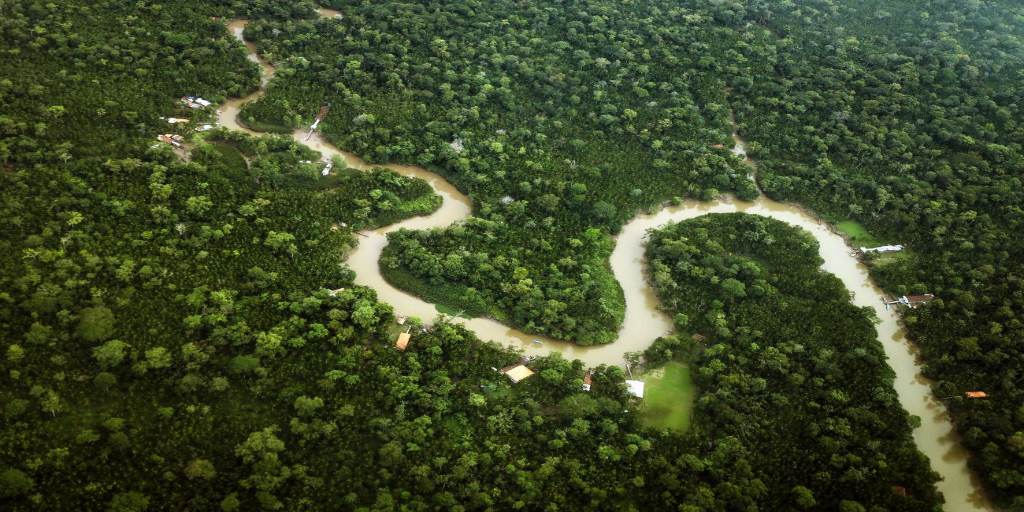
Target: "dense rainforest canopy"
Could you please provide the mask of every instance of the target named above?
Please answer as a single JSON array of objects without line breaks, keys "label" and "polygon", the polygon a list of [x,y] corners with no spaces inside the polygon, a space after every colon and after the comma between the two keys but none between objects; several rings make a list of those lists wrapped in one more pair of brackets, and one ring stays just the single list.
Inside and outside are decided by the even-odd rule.
[{"label": "dense rainforest canopy", "polygon": [[[695,220],[651,234],[651,277],[681,331],[704,330],[706,344],[666,336],[643,356],[650,368],[673,358],[690,363],[699,391],[692,428],[685,434],[644,429],[618,368],[595,368],[593,392],[582,393],[583,365],[554,356],[532,362],[538,376],[514,386],[493,370],[519,357],[446,321],[418,333],[407,353],[391,347],[392,308],[353,282],[343,256],[358,240],[351,232],[432,211],[440,202],[425,183],[384,171],[319,175],[315,152],[286,138],[250,137],[217,129],[200,136],[163,118],[212,119],[212,111],[187,109],[177,98],[196,94],[215,101],[255,91],[260,71],[223,27],[227,18],[253,18],[246,34],[279,69],[264,98],[243,108],[242,122],[289,131],[329,103],[325,137],[373,162],[400,161],[436,170],[474,199],[474,218],[446,230],[394,233],[380,265],[392,282],[439,303],[582,344],[612,342],[623,317],[623,296],[606,263],[616,231],[635,213],[677,198],[757,197],[746,167],[730,154],[731,110],[761,163],[759,182],[770,196],[806,205],[831,220],[858,220],[877,237],[909,245],[907,257],[872,262],[873,275],[893,294],[932,292],[940,298],[905,318],[950,406],[986,488],[998,504],[1024,506],[1023,258],[1021,255],[1024,75],[1024,10],[1015,0],[764,1],[330,2],[345,18],[318,19],[312,2],[276,0],[0,2],[0,429],[0,504],[5,509],[457,509],[461,508],[756,510],[937,510],[941,502],[926,460],[915,450],[867,313],[850,305],[838,280],[820,273],[814,243],[794,228],[740,215]],[[174,151],[154,138],[168,131],[186,136],[187,151]],[[988,401],[958,398],[974,388],[989,391]]]},{"label": "dense rainforest canopy", "polygon": [[[930,307],[909,312],[907,321],[949,406],[995,501],[1007,505],[1024,497],[1020,450],[1024,421],[1020,383],[1024,309],[1021,184],[1024,98],[1024,7],[1013,1],[903,0],[847,2],[807,1],[567,2],[552,3],[428,2],[424,4],[333,2],[346,13],[343,21],[254,26],[250,35],[292,72],[246,113],[257,119],[286,122],[325,100],[348,112],[326,124],[326,133],[341,144],[374,158],[419,163],[439,171],[472,195],[479,220],[439,233],[396,232],[382,262],[386,276],[401,287],[474,314],[488,314],[534,331],[587,344],[613,339],[621,305],[599,257],[608,250],[589,230],[611,231],[635,212],[676,196],[709,198],[725,190],[751,197],[745,169],[716,145],[727,142],[729,106],[761,167],[760,182],[772,197],[799,202],[833,221],[856,219],[877,237],[912,248],[906,257],[875,262],[872,273],[891,294],[932,293],[941,298]],[[964,401],[967,390],[987,390],[991,400]]]},{"label": "dense rainforest canopy", "polygon": [[[856,496],[870,496],[891,510],[907,510],[935,501],[925,458],[914,449],[910,420],[892,389],[893,377],[873,325],[873,312],[850,305],[848,293],[838,278],[821,270],[817,243],[809,233],[776,220],[738,213],[706,215],[652,232],[647,249],[651,276],[661,301],[674,316],[678,331],[702,333],[700,342],[682,335],[660,339],[644,353],[647,366],[657,366],[675,357],[689,362],[700,393],[689,437],[719,439],[732,435],[745,450],[761,480],[782,488],[809,487],[820,500],[822,493],[815,484],[841,489],[854,488]],[[908,488],[907,497],[897,497],[893,487]],[[765,509],[785,509],[786,502],[777,502]]]}]

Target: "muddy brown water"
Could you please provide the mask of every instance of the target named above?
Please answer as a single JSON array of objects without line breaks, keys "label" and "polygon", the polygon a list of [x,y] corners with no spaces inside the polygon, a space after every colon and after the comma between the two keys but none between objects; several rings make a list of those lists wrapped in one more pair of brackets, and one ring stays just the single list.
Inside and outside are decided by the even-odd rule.
[{"label": "muddy brown water", "polygon": [[[710,213],[740,212],[774,218],[809,231],[819,243],[824,270],[838,277],[852,293],[854,305],[872,308],[880,319],[877,329],[890,366],[896,374],[894,386],[902,406],[911,414],[921,418],[921,426],[912,432],[917,446],[930,460],[933,469],[944,478],[937,486],[947,499],[946,510],[954,512],[993,510],[983,493],[976,475],[967,467],[967,453],[952,425],[946,407],[931,393],[932,382],[923,376],[917,347],[911,343],[896,311],[885,309],[883,301],[887,296],[875,283],[844,238],[832,230],[827,223],[795,205],[780,203],[761,195],[756,201],[748,202],[727,197],[711,202],[690,201],[634,217],[615,238],[616,245],[610,259],[610,265],[625,294],[625,319],[616,341],[606,345],[586,347],[523,332],[491,319],[457,319],[480,338],[494,340],[533,356],[560,352],[568,359],[579,358],[589,366],[602,364],[623,365],[625,352],[645,350],[657,338],[674,330],[671,319],[658,308],[659,302],[647,279],[644,253],[648,230]],[[386,234],[399,228],[418,229],[445,227],[468,218],[471,212],[470,200],[442,177],[421,167],[390,164],[369,166],[358,156],[338,149],[315,134],[306,141],[307,131],[297,130],[292,136],[328,156],[340,155],[349,167],[364,170],[374,167],[386,167],[406,176],[424,179],[443,200],[442,206],[431,215],[417,217],[375,230],[363,231],[357,248],[348,255],[347,263],[356,273],[355,283],[375,288],[380,300],[392,304],[397,314],[415,316],[429,322],[439,314],[435,306],[390,285],[379,272],[378,260],[387,243]],[[237,123],[238,106],[261,96],[262,88],[246,98],[231,100],[220,107],[219,121],[223,126],[259,135]],[[255,45],[244,40],[242,33],[247,21],[237,20],[228,24],[228,30],[247,46],[250,58],[263,69],[263,87],[273,75],[274,68],[257,54]],[[746,155],[746,144],[734,133],[734,154],[756,170],[756,163]],[[341,12],[321,9],[325,16],[333,17]]]}]

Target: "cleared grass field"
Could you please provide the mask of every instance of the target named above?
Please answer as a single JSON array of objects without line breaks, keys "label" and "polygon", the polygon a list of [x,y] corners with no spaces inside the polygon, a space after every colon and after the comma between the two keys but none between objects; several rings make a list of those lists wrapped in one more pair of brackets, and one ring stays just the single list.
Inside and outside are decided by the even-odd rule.
[{"label": "cleared grass field", "polygon": [[866,228],[858,222],[851,220],[836,223],[837,228],[848,235],[855,246],[860,247],[874,247],[886,244],[883,241],[870,234]]},{"label": "cleared grass field", "polygon": [[643,424],[653,428],[685,431],[688,427],[691,419],[693,403],[696,392],[691,381],[689,368],[677,362],[668,362],[665,367],[647,373],[642,379],[645,383],[645,408],[643,416]]}]

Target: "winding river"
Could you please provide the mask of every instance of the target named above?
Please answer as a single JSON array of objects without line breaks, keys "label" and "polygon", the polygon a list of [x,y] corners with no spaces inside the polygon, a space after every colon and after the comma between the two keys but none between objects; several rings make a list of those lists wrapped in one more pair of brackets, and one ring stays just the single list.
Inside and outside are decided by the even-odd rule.
[{"label": "winding river", "polygon": [[[490,319],[478,318],[464,321],[465,325],[483,339],[491,339],[522,350],[528,355],[544,355],[559,351],[568,359],[579,358],[589,366],[603,364],[622,365],[626,351],[643,351],[657,338],[673,330],[671,319],[658,309],[658,300],[646,277],[645,244],[647,231],[670,222],[677,222],[711,213],[741,212],[775,218],[811,232],[820,244],[820,254],[824,261],[822,269],[837,276],[853,294],[853,304],[874,309],[881,322],[877,326],[880,340],[896,375],[894,386],[903,407],[911,414],[921,417],[921,426],[912,433],[918,447],[930,459],[932,468],[944,478],[937,486],[946,498],[948,511],[992,510],[975,475],[967,466],[967,454],[951,423],[946,408],[931,392],[932,382],[921,375],[917,347],[908,341],[907,333],[895,311],[886,310],[883,304],[884,293],[869,276],[867,267],[851,254],[852,248],[823,221],[797,206],[774,201],[763,195],[750,203],[729,198],[708,202],[689,201],[634,218],[620,231],[610,261],[611,267],[625,294],[626,306],[624,322],[616,342],[600,346],[582,347],[568,342],[527,334]],[[379,274],[378,259],[387,242],[386,234],[399,228],[422,229],[447,226],[470,216],[470,200],[440,176],[420,167],[390,164],[369,166],[357,156],[334,147],[314,134],[306,143],[326,156],[341,155],[349,167],[364,170],[373,167],[386,167],[404,175],[424,179],[443,199],[442,206],[432,215],[413,218],[376,230],[363,232],[358,247],[348,255],[347,263],[356,273],[355,283],[375,288],[380,300],[392,304],[398,314],[417,316],[425,320],[436,318],[438,312],[433,305],[393,287]],[[223,126],[259,135],[237,123],[239,106],[262,95],[262,88],[246,98],[230,100],[220,107],[219,121]],[[257,55],[255,45],[244,40],[242,34],[247,21],[239,20],[227,24],[230,32],[247,46],[250,58],[263,68],[263,87],[273,75],[274,68]],[[756,162],[746,156],[746,145],[734,131],[735,154],[756,169]],[[321,9],[321,16],[340,19],[341,12]],[[302,143],[308,132],[299,130],[292,135]]]}]

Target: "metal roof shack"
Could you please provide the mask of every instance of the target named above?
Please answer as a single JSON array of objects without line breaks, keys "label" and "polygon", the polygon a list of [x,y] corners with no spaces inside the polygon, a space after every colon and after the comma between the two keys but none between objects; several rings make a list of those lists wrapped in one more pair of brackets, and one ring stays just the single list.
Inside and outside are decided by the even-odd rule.
[{"label": "metal roof shack", "polygon": [[635,380],[627,380],[624,382],[628,385],[627,391],[632,395],[638,398],[643,398],[644,394],[645,383],[643,381]]},{"label": "metal roof shack", "polygon": [[861,252],[865,253],[874,252],[884,253],[889,252],[896,252],[900,251],[904,249],[904,245],[886,245],[872,248],[861,247]]},{"label": "metal roof shack", "polygon": [[400,333],[395,346],[402,350],[406,350],[407,347],[411,339],[411,333]]},{"label": "metal roof shack", "polygon": [[583,381],[583,385],[582,387],[584,391],[588,391],[588,393],[591,389],[592,383],[592,377],[590,373],[587,373],[584,378]]},{"label": "metal roof shack", "polygon": [[517,383],[533,375],[535,373],[523,364],[518,364],[502,368],[501,373],[505,374],[513,383]]},{"label": "metal roof shack", "polygon": [[328,158],[324,157],[317,162],[321,163],[326,164],[322,171],[322,175],[327,176],[333,167],[333,162]]},{"label": "metal roof shack", "polygon": [[190,119],[176,118],[168,118],[167,121],[171,124],[186,124],[190,123]]}]

